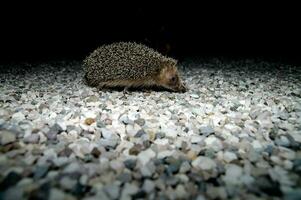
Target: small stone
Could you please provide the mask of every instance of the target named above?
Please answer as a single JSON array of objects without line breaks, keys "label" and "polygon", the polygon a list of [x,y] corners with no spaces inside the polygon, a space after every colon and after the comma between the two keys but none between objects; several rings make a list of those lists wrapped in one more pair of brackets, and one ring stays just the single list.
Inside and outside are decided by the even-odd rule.
[{"label": "small stone", "polygon": [[120,174],[117,179],[123,183],[127,182],[131,182],[132,178],[131,173],[125,172],[124,172]]},{"label": "small stone", "polygon": [[168,166],[166,172],[167,170],[167,173],[171,175],[172,174],[178,173],[179,170],[181,165],[181,161],[179,160],[177,160],[177,161],[170,164]]},{"label": "small stone", "polygon": [[172,138],[176,138],[177,136],[177,131],[175,129],[169,128],[164,128],[166,129],[162,130],[165,134],[166,137]]},{"label": "small stone", "polygon": [[175,190],[175,194],[178,200],[179,199],[186,199],[187,197],[187,192],[184,187],[184,186],[180,184],[181,185],[177,185]]},{"label": "small stone", "polygon": [[26,143],[30,143],[35,144],[39,142],[40,136],[39,134],[32,134],[24,138],[24,142]]},{"label": "small stone", "polygon": [[95,119],[91,118],[86,118],[84,122],[85,124],[89,126],[95,122]]},{"label": "small stone", "polygon": [[177,185],[179,181],[178,177],[174,176],[169,176],[165,178],[164,177],[165,183],[166,185],[171,186],[176,186]]},{"label": "small stone", "polygon": [[49,107],[47,104],[43,103],[41,103],[38,108],[40,111],[43,111],[43,109],[48,109]]},{"label": "small stone", "polygon": [[224,151],[223,158],[227,163],[230,163],[232,161],[237,159],[237,158],[236,154],[232,152],[226,151],[225,153]]},{"label": "small stone", "polygon": [[140,169],[141,173],[143,177],[151,177],[156,170],[156,168],[154,164],[150,162],[148,163],[147,164],[142,166]]},{"label": "small stone", "polygon": [[165,151],[160,151],[157,156],[158,159],[163,159],[170,156],[174,153],[174,151],[168,150],[163,150]]},{"label": "small stone", "polygon": [[215,157],[216,153],[214,149],[210,148],[209,148],[205,150],[205,156],[211,158],[211,159]]},{"label": "small stone", "polygon": [[230,164],[226,166],[226,172],[224,177],[223,178],[226,183],[226,184],[235,185],[240,184],[241,182],[240,177],[242,176],[243,172],[242,168],[237,165],[233,164]]},{"label": "small stone", "polygon": [[58,156],[67,157],[68,157],[73,153],[72,149],[71,149],[68,147],[64,148],[61,152],[59,152]]},{"label": "small stone", "polygon": [[97,102],[99,101],[99,97],[98,97],[94,95],[89,97],[86,99],[87,104],[88,103],[94,102],[92,103]]},{"label": "small stone", "polygon": [[94,147],[91,152],[92,155],[96,158],[98,158],[101,154],[101,152],[95,147]]},{"label": "small stone", "polygon": [[259,141],[258,140],[254,140],[252,143],[253,148],[257,151],[261,151],[263,148],[263,147]]},{"label": "small stone", "polygon": [[81,169],[81,167],[78,163],[74,162],[69,164],[64,168],[63,172],[66,173],[75,173],[80,171]]},{"label": "small stone", "polygon": [[144,127],[145,121],[143,118],[139,118],[139,119],[134,120],[134,124],[135,123],[142,127],[143,125]]},{"label": "small stone", "polygon": [[124,163],[125,167],[131,170],[133,170],[135,168],[137,161],[138,160],[131,159],[127,159],[129,160],[125,160]]},{"label": "small stone", "polygon": [[268,145],[264,151],[268,153],[270,156],[273,152],[273,148],[274,149],[273,145]]},{"label": "small stone", "polygon": [[286,159],[283,163],[284,168],[287,170],[291,170],[293,167],[293,163],[291,161],[287,160]]},{"label": "small stone", "polygon": [[1,144],[1,145],[5,145],[16,141],[16,134],[8,130],[0,130]]},{"label": "small stone", "polygon": [[18,122],[25,120],[25,117],[23,113],[21,112],[16,112],[18,113],[14,113],[12,116],[12,120]]},{"label": "small stone", "polygon": [[124,169],[124,165],[123,162],[122,162],[118,160],[112,160],[110,163],[110,167],[115,170],[115,171],[120,172]]},{"label": "small stone", "polygon": [[197,153],[194,151],[191,150],[187,152],[187,158],[190,160],[195,160],[197,157]]},{"label": "small stone", "polygon": [[191,167],[188,161],[186,161],[182,163],[179,170],[180,173],[185,173],[189,171],[190,171]]},{"label": "small stone", "polygon": [[280,137],[276,137],[275,142],[277,145],[285,147],[289,147],[290,146],[290,142],[286,136],[282,135]]},{"label": "small stone", "polygon": [[[156,132],[155,139],[161,139],[165,137],[165,133],[161,132],[158,132],[157,134]],[[167,139],[166,138],[166,140],[167,140]]]},{"label": "small stone", "polygon": [[64,165],[68,164],[69,160],[67,157],[59,157],[53,161],[55,165],[55,166],[60,167],[64,166]]},{"label": "small stone", "polygon": [[150,192],[154,191],[155,187],[155,183],[152,181],[148,179],[145,179],[143,184],[142,188],[146,193],[150,193]]},{"label": "small stone", "polygon": [[195,94],[190,94],[190,97],[197,99],[199,98],[199,95]]},{"label": "small stone", "polygon": [[125,114],[124,114],[119,117],[119,121],[125,125],[132,124],[133,124],[133,121],[129,119],[129,117]]},{"label": "small stone", "polygon": [[106,126],[104,121],[103,121],[99,119],[97,119],[96,122],[96,126],[99,128],[104,128]]},{"label": "small stone", "polygon": [[140,138],[141,136],[146,134],[144,130],[142,129],[138,131],[134,137],[136,138]]},{"label": "small stone", "polygon": [[216,151],[216,152],[220,151],[223,147],[222,143],[221,143],[220,139],[216,138],[216,137],[212,135],[208,137],[205,140],[206,146],[207,146]]},{"label": "small stone", "polygon": [[198,169],[206,170],[210,170],[216,167],[216,163],[211,159],[203,156],[200,156],[193,161],[192,162],[192,166]]},{"label": "small stone", "polygon": [[67,190],[71,191],[76,185],[77,184],[77,180],[67,176],[65,176],[61,178],[60,182],[60,186],[66,190]]},{"label": "small stone", "polygon": [[208,187],[206,192],[207,192],[208,197],[211,199],[227,199],[227,193],[224,187]]},{"label": "small stone", "polygon": [[64,192],[58,189],[54,188],[53,187],[50,191],[49,196],[49,200],[62,200],[67,199],[64,197],[66,197]]},{"label": "small stone", "polygon": [[200,134],[205,135],[203,136],[207,136],[214,133],[214,129],[210,126],[204,126],[199,129]]},{"label": "small stone", "polygon": [[259,153],[257,151],[256,152],[254,148],[250,148],[249,152],[247,153],[248,157],[247,158],[252,162],[256,162],[260,157]]},{"label": "small stone", "polygon": [[197,135],[193,135],[189,138],[191,138],[191,143],[195,144],[199,143],[203,141],[204,137]]},{"label": "small stone", "polygon": [[111,199],[118,199],[120,192],[120,187],[118,185],[112,184],[110,185],[108,185],[104,187],[104,190]]},{"label": "small stone", "polygon": [[47,133],[46,135],[49,141],[50,140],[56,140],[57,136],[57,134],[61,133],[63,131],[61,127],[61,126],[56,123],[56,124],[53,125]]},{"label": "small stone", "polygon": [[49,167],[48,165],[44,165],[42,166],[37,166],[34,173],[34,179],[36,180],[44,177],[48,173]]},{"label": "small stone", "polygon": [[123,188],[121,195],[121,199],[128,197],[131,198],[129,197],[137,193],[139,190],[138,186],[137,186],[134,184],[126,183]]},{"label": "small stone", "polygon": [[129,148],[129,154],[132,155],[137,155],[141,152],[142,148],[143,147],[139,144],[135,144],[130,150]]},{"label": "small stone", "polygon": [[111,139],[114,134],[111,130],[105,128],[101,128],[102,137],[106,139]]},{"label": "small stone", "polygon": [[165,139],[157,139],[153,142],[156,144],[160,146],[164,146],[169,144],[169,143],[168,139],[164,138]]},{"label": "small stone", "polygon": [[148,148],[147,150],[143,151],[138,154],[138,159],[142,165],[144,165],[148,163],[152,158],[155,158],[156,154],[152,149]]},{"label": "small stone", "polygon": [[279,118],[282,120],[287,120],[289,118],[289,114],[286,112],[282,112],[279,114]]},{"label": "small stone", "polygon": [[[290,134],[286,134],[287,139],[289,140],[290,146],[293,150],[300,150],[301,148],[301,143],[295,140],[295,138]],[[301,134],[300,135],[301,137]]]},{"label": "small stone", "polygon": [[101,142],[99,143],[107,149],[115,149],[118,144],[119,140],[117,139],[102,139],[99,141]]},{"label": "small stone", "polygon": [[67,129],[66,123],[63,121],[57,121],[57,123],[56,121],[57,125],[59,125],[62,131],[66,131]]}]

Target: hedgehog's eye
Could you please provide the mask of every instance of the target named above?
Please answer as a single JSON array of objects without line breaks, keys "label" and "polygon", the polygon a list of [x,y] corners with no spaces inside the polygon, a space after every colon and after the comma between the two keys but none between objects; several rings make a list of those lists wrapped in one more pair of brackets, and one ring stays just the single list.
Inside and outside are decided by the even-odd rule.
[{"label": "hedgehog's eye", "polygon": [[172,77],[171,80],[171,82],[175,82],[176,81],[176,77]]}]

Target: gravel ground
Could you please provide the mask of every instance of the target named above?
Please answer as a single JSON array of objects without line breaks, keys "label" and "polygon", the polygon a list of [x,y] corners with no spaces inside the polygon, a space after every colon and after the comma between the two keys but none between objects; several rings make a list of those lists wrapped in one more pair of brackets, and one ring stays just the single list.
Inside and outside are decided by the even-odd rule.
[{"label": "gravel ground", "polygon": [[0,199],[48,199],[52,200],[73,199],[97,200],[102,199],[287,199],[300,199],[301,193],[301,67],[249,60],[233,61],[224,61],[215,59],[208,61],[186,61],[182,63],[184,79],[190,90],[183,94],[164,91],[133,91],[129,94],[123,95],[122,91],[110,91],[100,92],[83,84],[80,62],[68,62],[46,63],[35,66],[24,64],[24,68],[7,67],[0,75]]}]

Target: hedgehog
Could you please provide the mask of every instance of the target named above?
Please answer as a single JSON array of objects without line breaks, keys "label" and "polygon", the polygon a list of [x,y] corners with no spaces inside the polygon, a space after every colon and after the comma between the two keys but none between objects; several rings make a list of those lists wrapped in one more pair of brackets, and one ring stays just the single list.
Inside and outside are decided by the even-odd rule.
[{"label": "hedgehog", "polygon": [[184,92],[188,90],[181,78],[177,69],[177,60],[163,55],[151,48],[145,45],[133,42],[118,42],[101,46],[92,52],[89,56],[84,59],[83,63],[85,75],[84,79],[87,85],[100,89],[116,87],[124,88],[125,92],[132,88],[137,88],[150,89],[155,87],[160,88],[174,92]]}]

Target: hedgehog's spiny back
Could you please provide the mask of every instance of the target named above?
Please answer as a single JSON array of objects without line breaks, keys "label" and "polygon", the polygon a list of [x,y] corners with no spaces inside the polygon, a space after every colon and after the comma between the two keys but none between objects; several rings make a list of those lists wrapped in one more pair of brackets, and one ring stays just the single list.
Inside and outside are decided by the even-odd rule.
[{"label": "hedgehog's spiny back", "polygon": [[97,49],[89,56],[84,60],[85,71],[86,73],[86,77],[90,83],[90,85],[97,85],[97,83],[103,82],[111,80],[119,80],[140,79],[144,78],[149,77],[156,74],[161,68],[163,62],[168,61],[173,63],[177,62],[170,58],[165,57],[152,49],[140,44],[128,42],[122,42],[118,43],[114,43],[110,45],[106,45],[102,46]]}]

